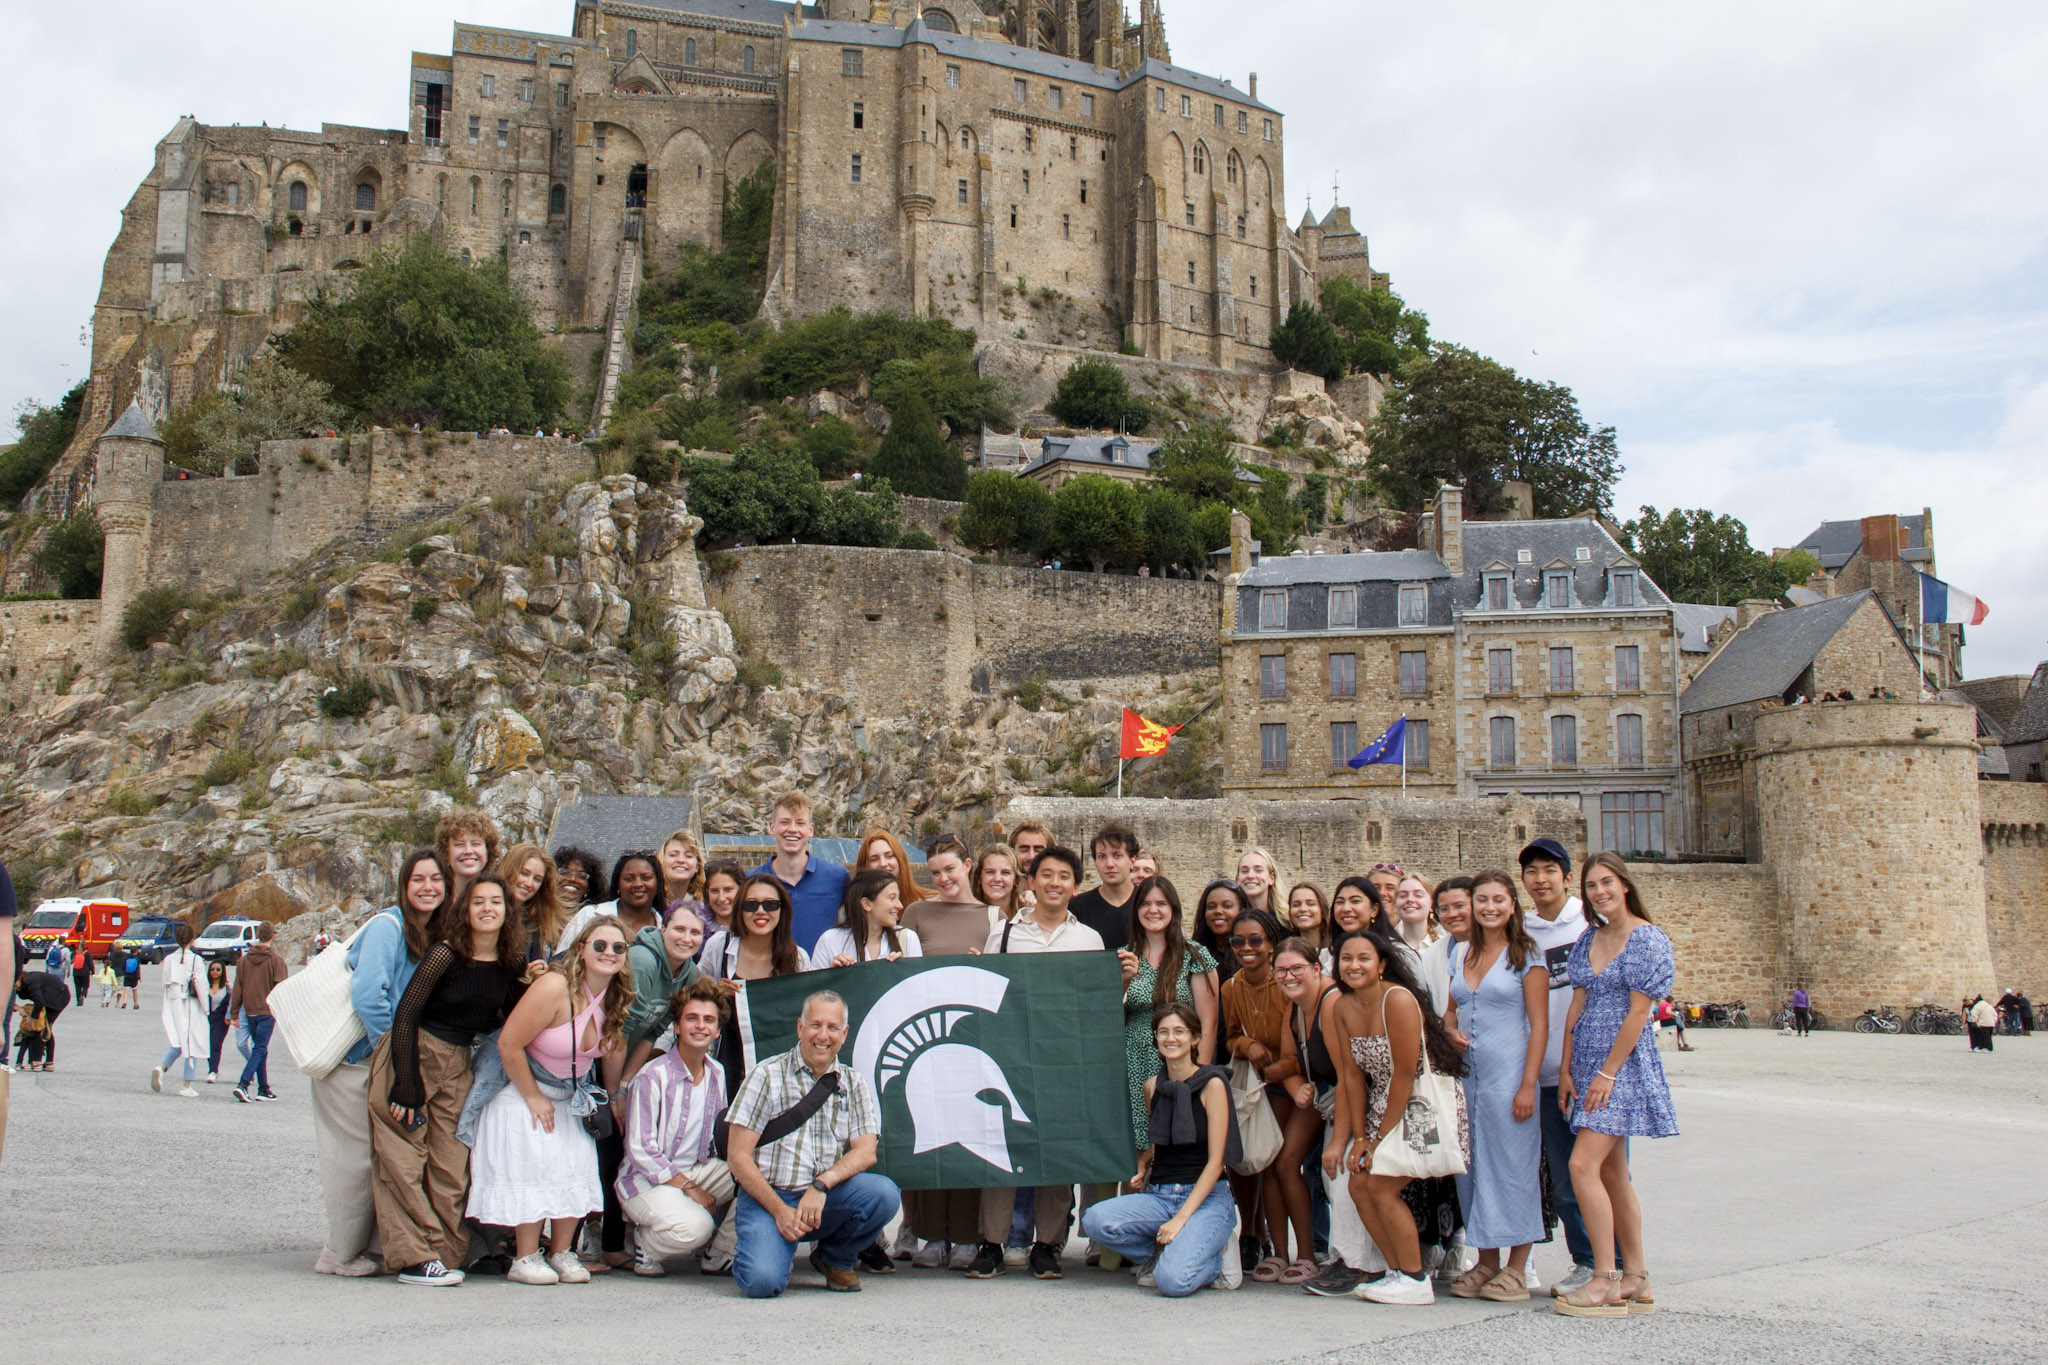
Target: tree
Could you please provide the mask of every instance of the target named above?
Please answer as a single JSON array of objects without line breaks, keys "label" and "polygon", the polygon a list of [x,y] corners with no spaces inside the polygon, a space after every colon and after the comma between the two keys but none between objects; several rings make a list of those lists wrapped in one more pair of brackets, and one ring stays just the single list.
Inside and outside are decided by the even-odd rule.
[{"label": "tree", "polygon": [[1193,506],[1215,503],[1231,503],[1242,496],[1239,464],[1232,452],[1234,437],[1229,428],[1218,423],[1202,422],[1167,437],[1153,458],[1162,483]]},{"label": "tree", "polygon": [[1285,320],[1271,332],[1270,345],[1276,359],[1294,369],[1319,375],[1331,381],[1343,377],[1346,367],[1345,346],[1328,318],[1310,303],[1297,301],[1291,307]]},{"label": "tree", "polygon": [[805,432],[800,441],[822,480],[843,479],[857,467],[862,452],[859,434],[853,424],[835,416],[829,415]]},{"label": "tree", "polygon": [[260,442],[317,434],[335,427],[343,420],[326,384],[267,355],[246,366],[231,389],[205,395],[173,411],[160,429],[169,463],[204,474],[253,473],[257,471]]},{"label": "tree", "polygon": [[28,494],[44,477],[71,442],[76,430],[87,385],[81,380],[54,406],[45,407],[26,401],[16,410],[17,443],[0,451],[0,506],[11,507]]},{"label": "tree", "polygon": [[1140,517],[1143,561],[1162,575],[1170,568],[1178,566],[1197,571],[1201,568],[1205,553],[1194,519],[1184,501],[1168,489],[1154,485],[1141,494]]},{"label": "tree", "polygon": [[571,397],[571,381],[562,355],[547,346],[524,297],[513,285],[503,261],[487,260],[471,268],[445,252],[428,236],[420,233],[400,248],[379,252],[338,291],[323,290],[310,304],[305,320],[278,340],[284,363],[327,384],[350,420],[395,425],[419,421],[460,430],[502,426],[527,431],[556,421]]},{"label": "tree", "polygon": [[1610,508],[1614,486],[1622,473],[1612,428],[1589,428],[1568,388],[1523,379],[1510,368],[1458,346],[1438,344],[1426,360],[1410,365],[1406,378],[1393,389],[1370,427],[1372,476],[1392,506],[1407,508],[1426,504],[1443,482],[1461,484],[1469,510],[1495,514],[1509,509],[1502,484],[1517,477],[1532,484],[1537,517],[1554,517]]},{"label": "tree", "polygon": [[75,512],[50,530],[34,556],[36,563],[57,581],[60,593],[66,598],[87,599],[100,597],[104,546],[103,534],[95,513],[88,507]]},{"label": "tree", "polygon": [[817,539],[824,544],[873,547],[887,547],[897,544],[901,533],[900,500],[885,478],[865,479],[858,485],[843,485],[826,492],[819,519]]},{"label": "tree", "polygon": [[1038,482],[1001,470],[984,470],[968,480],[958,531],[962,542],[979,553],[1007,550],[1035,553],[1046,543],[1053,498]]},{"label": "tree", "polygon": [[967,481],[966,466],[960,455],[940,434],[936,418],[920,396],[913,392],[904,395],[892,412],[889,430],[869,464],[870,473],[885,478],[905,495],[954,500],[962,499]]},{"label": "tree", "polygon": [[760,543],[813,539],[824,510],[824,493],[810,460],[800,449],[745,447],[729,463],[700,456],[682,461],[681,472],[687,483],[687,498],[692,511],[705,520],[704,538],[712,543],[748,540]]},{"label": "tree", "polygon": [[1052,498],[1051,541],[1063,561],[1087,560],[1099,575],[1107,565],[1135,563],[1141,551],[1141,511],[1139,494],[1130,484],[1093,473],[1080,475],[1062,484]]},{"label": "tree", "polygon": [[[1638,558],[1644,570],[1674,601],[1730,605],[1747,598],[1779,599],[1794,582],[1803,582],[1805,564],[1789,554],[1777,560],[1751,546],[1743,521],[1705,509],[1674,509],[1661,515],[1655,507],[1642,506],[1638,517],[1623,524],[1623,545]],[[1795,551],[1805,560],[1813,557]]]},{"label": "tree", "polygon": [[1046,410],[1070,426],[1092,428],[1113,428],[1134,433],[1142,432],[1152,417],[1149,407],[1131,394],[1124,371],[1107,361],[1083,359],[1070,366],[1062,375]]},{"label": "tree", "polygon": [[1406,307],[1398,296],[1384,289],[1368,289],[1347,276],[1337,275],[1323,282],[1319,295],[1321,310],[1341,338],[1343,358],[1348,372],[1396,376],[1404,375],[1409,364],[1425,359],[1429,352],[1428,322],[1425,316]]}]

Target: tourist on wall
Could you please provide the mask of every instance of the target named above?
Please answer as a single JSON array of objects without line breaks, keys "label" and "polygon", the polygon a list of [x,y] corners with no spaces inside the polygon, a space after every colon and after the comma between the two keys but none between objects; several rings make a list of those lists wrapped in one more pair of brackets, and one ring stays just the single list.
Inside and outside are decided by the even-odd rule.
[{"label": "tourist on wall", "polygon": [[1574,1139],[1557,1095],[1565,1021],[1571,997],[1568,961],[1572,947],[1586,931],[1587,923],[1580,899],[1569,894],[1570,856],[1558,841],[1544,836],[1524,846],[1518,858],[1523,887],[1530,897],[1531,913],[1525,917],[1525,927],[1541,953],[1550,980],[1550,1034],[1540,1080],[1539,1104],[1544,1160],[1552,1181],[1552,1197],[1574,1268],[1551,1292],[1555,1295],[1567,1294],[1585,1285],[1592,1275],[1592,1249],[1572,1186],[1571,1161]]},{"label": "tourist on wall", "polygon": [[[625,1059],[622,1024],[634,1001],[626,965],[628,933],[619,919],[605,914],[584,925],[564,956],[525,991],[498,1034],[498,1051],[509,1083],[484,1106],[476,1124],[467,1214],[482,1225],[514,1228],[514,1256],[507,1278],[529,1286],[587,1282],[592,1276],[572,1248],[583,1217],[604,1207],[595,1128],[610,1132],[615,1122],[609,1100]],[[550,1254],[543,1260],[539,1248],[543,1224],[549,1225]]]},{"label": "tourist on wall", "polygon": [[160,1015],[169,1046],[160,1063],[151,1070],[151,1089],[161,1094],[166,1071],[182,1057],[183,1073],[179,1097],[197,1098],[193,1082],[208,1045],[205,1003],[206,962],[188,948],[194,934],[190,923],[180,920],[172,924],[176,948],[162,958],[160,965],[161,995]]},{"label": "tourist on wall", "polygon": [[275,1023],[268,1006],[269,992],[288,978],[290,968],[271,946],[276,927],[267,920],[257,925],[257,942],[243,953],[236,965],[230,1015],[245,1016],[250,1036],[250,1049],[240,1081],[233,1093],[239,1102],[276,1100],[267,1077],[267,1054]]},{"label": "tourist on wall", "polygon": [[671,1001],[678,991],[701,978],[697,961],[705,936],[705,922],[690,899],[672,901],[659,928],[643,929],[628,948],[628,968],[634,991],[634,1002],[621,1027],[627,1054],[620,1085],[629,1085],[638,1071],[654,1057],[656,1040],[671,1025]]},{"label": "tourist on wall", "polygon": [[716,860],[708,863],[705,872],[705,906],[706,942],[707,948],[715,936],[731,928],[733,914],[740,888],[747,876],[739,862],[731,860]]},{"label": "tourist on wall", "polygon": [[[675,1038],[675,1048],[657,1056],[626,1083],[626,1156],[615,1190],[637,1231],[634,1273],[651,1277],[666,1274],[665,1259],[702,1254],[702,1272],[715,1273],[730,1266],[734,1223],[723,1216],[736,1190],[725,1161],[714,1154],[714,1132],[727,1104],[722,1071],[708,1058],[729,1007],[730,992],[719,982],[698,978],[662,1000]],[[669,917],[694,914],[687,906],[677,905]]]},{"label": "tourist on wall", "polygon": [[1099,829],[1091,842],[1091,855],[1099,885],[1074,897],[1069,910],[1097,933],[1108,949],[1125,948],[1130,922],[1130,907],[1135,886],[1130,876],[1131,858],[1138,850],[1137,834],[1121,822],[1112,820]]},{"label": "tourist on wall", "polygon": [[470,1182],[470,1153],[455,1132],[472,1085],[471,1049],[477,1040],[499,1029],[523,991],[526,963],[524,930],[509,918],[509,890],[495,872],[481,871],[435,921],[437,933],[399,999],[389,1032],[372,1055],[370,1083],[374,1197],[377,1227],[387,1264],[401,1268],[401,1283],[430,1286],[461,1283],[459,1264],[469,1242],[461,1219]]},{"label": "tourist on wall", "polygon": [[[1392,939],[1376,931],[1340,937],[1337,947],[1337,981],[1342,992],[1329,1017],[1325,1042],[1340,1080],[1337,1119],[1323,1159],[1326,1175],[1346,1174],[1352,1199],[1389,1268],[1376,1280],[1362,1282],[1353,1294],[1380,1303],[1416,1305],[1434,1302],[1415,1217],[1402,1197],[1410,1177],[1374,1171],[1374,1158],[1391,1125],[1401,1125],[1426,1052],[1433,1071],[1444,1077],[1462,1076],[1465,1064],[1439,1018],[1423,1005],[1424,992]],[[1461,1091],[1457,1092],[1455,1113],[1435,1116],[1446,1143],[1451,1133],[1469,1161],[1469,1126]]]},{"label": "tourist on wall", "polygon": [[1160,1059],[1159,1066],[1142,1088],[1146,1125],[1135,1183],[1142,1191],[1098,1202],[1083,1214],[1083,1231],[1088,1237],[1140,1266],[1137,1283],[1168,1297],[1185,1297],[1213,1282],[1235,1289],[1239,1278],[1225,1275],[1236,1252],[1228,1245],[1236,1210],[1223,1175],[1227,1164],[1242,1157],[1226,1070],[1197,1061],[1205,1024],[1188,1003],[1176,1001],[1158,1007],[1150,1047]]},{"label": "tourist on wall", "polygon": [[970,880],[977,900],[995,909],[1002,919],[1008,919],[1017,912],[1022,877],[1018,855],[1010,845],[998,843],[985,847],[975,859]]},{"label": "tourist on wall", "polygon": [[609,891],[603,876],[602,864],[595,854],[579,846],[569,845],[557,849],[552,857],[556,867],[557,897],[564,916],[573,915],[586,904],[609,899]]},{"label": "tourist on wall", "polygon": [[1206,885],[1198,901],[1192,938],[1216,962],[1220,982],[1227,982],[1238,970],[1237,960],[1228,943],[1232,927],[1250,906],[1244,890],[1235,880],[1219,879]]},{"label": "tourist on wall", "polygon": [[658,850],[658,856],[663,869],[665,887],[670,903],[688,898],[701,904],[704,888],[704,858],[695,838],[688,830],[677,830],[666,839]]},{"label": "tourist on wall", "polygon": [[1294,884],[1287,892],[1285,927],[1290,935],[1301,938],[1317,950],[1319,967],[1322,953],[1330,945],[1331,931],[1328,903],[1322,892],[1309,882]]},{"label": "tourist on wall", "polygon": [[1277,861],[1269,851],[1261,847],[1253,847],[1241,856],[1236,872],[1236,880],[1243,892],[1246,908],[1258,910],[1279,917],[1273,904],[1274,892],[1279,875]]},{"label": "tourist on wall", "polygon": [[1450,1294],[1510,1303],[1529,1299],[1526,1272],[1530,1245],[1546,1236],[1540,1188],[1541,1126],[1536,1120],[1540,1074],[1547,1043],[1549,981],[1533,940],[1528,936],[1512,878],[1506,872],[1488,871],[1473,879],[1471,936],[1449,954],[1451,1005],[1444,1022],[1467,1059],[1465,1090],[1472,1131],[1471,1167],[1456,1182],[1468,1243],[1479,1250],[1478,1263],[1452,1282]]},{"label": "tourist on wall", "polygon": [[1610,852],[1592,854],[1581,879],[1586,919],[1595,927],[1571,948],[1568,967],[1572,988],[1559,1093],[1575,1136],[1570,1169],[1592,1248],[1594,1272],[1585,1286],[1558,1295],[1556,1311],[1576,1316],[1616,1317],[1656,1311],[1647,1269],[1640,1204],[1628,1164],[1627,1139],[1677,1136],[1678,1128],[1662,1061],[1646,1028],[1651,1002],[1670,991],[1675,958],[1669,938],[1653,924],[1622,859]]},{"label": "tourist on wall", "polygon": [[1181,929],[1182,910],[1176,889],[1168,879],[1153,877],[1138,885],[1132,901],[1132,926],[1128,934],[1132,946],[1117,950],[1124,983],[1125,1048],[1134,1137],[1141,1151],[1149,1141],[1150,1112],[1145,1085],[1159,1070],[1160,1057],[1154,1046],[1154,1019],[1161,1009],[1176,1002],[1192,1006],[1199,1025],[1194,1062],[1205,1067],[1214,1061],[1220,1006],[1216,964],[1204,949],[1187,941]]},{"label": "tourist on wall", "polygon": [[859,851],[850,870],[855,876],[864,871],[877,870],[885,872],[897,880],[901,905],[906,909],[928,894],[916,882],[911,872],[912,865],[904,847],[893,835],[884,830],[874,830],[863,836]]},{"label": "tourist on wall", "polygon": [[527,934],[526,953],[530,964],[543,963],[559,939],[568,917],[560,901],[556,863],[536,844],[524,843],[512,846],[496,864],[497,875],[507,884],[511,898],[511,915]]},{"label": "tourist on wall", "polygon": [[1284,1138],[1279,1155],[1268,1173],[1268,1184],[1278,1183],[1282,1207],[1305,1209],[1307,1221],[1295,1223],[1297,1237],[1293,1260],[1277,1277],[1280,1283],[1306,1285],[1320,1276],[1311,1238],[1314,1218],[1313,1196],[1304,1173],[1319,1146],[1336,1101],[1336,1076],[1322,1031],[1322,1017],[1336,992],[1334,983],[1322,974],[1316,949],[1305,939],[1294,935],[1280,940],[1271,969],[1288,1006],[1282,1035],[1280,1088],[1286,1098],[1273,1101]]},{"label": "tourist on wall", "polygon": [[768,828],[777,850],[768,862],[753,870],[750,876],[769,874],[779,879],[787,890],[792,920],[790,931],[798,948],[808,954],[821,933],[836,924],[850,875],[844,867],[812,857],[808,846],[813,833],[813,814],[808,796],[792,790],[776,798]]},{"label": "tourist on wall", "polygon": [[468,883],[498,862],[502,840],[496,822],[481,811],[468,808],[456,808],[441,816],[436,825],[434,843],[451,875],[449,904],[458,903]]},{"label": "tourist on wall", "polygon": [[[1297,1071],[1283,1054],[1290,1004],[1272,971],[1274,952],[1285,935],[1271,913],[1248,908],[1232,926],[1228,943],[1238,962],[1238,971],[1221,987],[1224,1046],[1232,1060],[1249,1063],[1264,1080],[1265,1101],[1284,1130],[1285,1116],[1294,1106],[1284,1083]],[[1290,1270],[1288,1235],[1291,1227],[1301,1254],[1293,1269],[1306,1261],[1310,1270],[1289,1282],[1296,1283],[1313,1273],[1309,1202],[1305,1183],[1297,1177],[1291,1184],[1270,1168],[1248,1175],[1232,1171],[1230,1183],[1244,1226],[1239,1249],[1255,1281],[1274,1282]],[[1258,1234],[1263,1223],[1268,1250],[1262,1259]]]}]

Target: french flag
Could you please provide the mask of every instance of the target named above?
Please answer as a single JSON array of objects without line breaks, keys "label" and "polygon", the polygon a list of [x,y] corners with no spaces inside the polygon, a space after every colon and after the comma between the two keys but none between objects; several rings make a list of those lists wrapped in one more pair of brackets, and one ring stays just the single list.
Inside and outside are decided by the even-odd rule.
[{"label": "french flag", "polygon": [[1988,616],[1987,604],[1923,572],[1919,574],[1921,594],[1921,620],[1922,624],[1957,623],[1974,626],[1982,623]]}]

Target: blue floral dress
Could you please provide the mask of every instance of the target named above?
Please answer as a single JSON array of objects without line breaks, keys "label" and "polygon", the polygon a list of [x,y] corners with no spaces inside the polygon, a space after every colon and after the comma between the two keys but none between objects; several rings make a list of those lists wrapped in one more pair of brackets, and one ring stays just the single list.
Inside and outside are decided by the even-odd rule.
[{"label": "blue floral dress", "polygon": [[1571,948],[1567,969],[1571,985],[1587,994],[1573,1031],[1571,1072],[1575,1091],[1571,1127],[1622,1137],[1665,1137],[1679,1135],[1674,1109],[1652,1029],[1645,1025],[1632,1052],[1617,1070],[1609,1102],[1594,1114],[1584,1111],[1585,1092],[1608,1057],[1630,1007],[1632,993],[1639,992],[1655,1000],[1670,992],[1674,975],[1674,952],[1668,936],[1653,925],[1637,925],[1621,952],[1597,975],[1591,968],[1591,953],[1596,933],[1590,927]]}]

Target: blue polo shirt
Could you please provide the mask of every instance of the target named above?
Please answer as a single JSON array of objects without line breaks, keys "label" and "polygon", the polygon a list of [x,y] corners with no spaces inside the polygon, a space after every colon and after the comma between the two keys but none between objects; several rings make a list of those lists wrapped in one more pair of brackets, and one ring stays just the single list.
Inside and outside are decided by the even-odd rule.
[{"label": "blue polo shirt", "polygon": [[[805,870],[794,885],[784,882],[794,906],[792,932],[798,946],[808,954],[824,931],[837,923],[851,877],[847,869],[811,853]],[[774,875],[772,860],[751,871],[748,876],[760,874]]]}]

